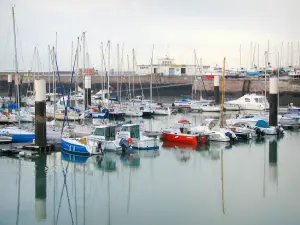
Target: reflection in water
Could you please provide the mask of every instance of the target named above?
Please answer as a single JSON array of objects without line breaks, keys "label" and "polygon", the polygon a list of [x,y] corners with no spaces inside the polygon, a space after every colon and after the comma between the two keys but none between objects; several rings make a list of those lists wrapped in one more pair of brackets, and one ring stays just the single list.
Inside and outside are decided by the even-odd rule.
[{"label": "reflection in water", "polygon": [[97,167],[101,170],[105,171],[106,172],[112,172],[116,171],[116,154],[112,153],[105,153],[103,157],[99,157],[99,161],[96,162]]},{"label": "reflection in water", "polygon": [[37,221],[46,220],[47,216],[46,211],[46,200],[47,192],[46,165],[47,156],[45,155],[41,155],[35,162],[35,171],[36,169],[35,176],[35,216]]},{"label": "reflection in water", "polygon": [[179,149],[175,149],[177,150],[173,150],[173,153],[178,161],[182,163],[185,163],[189,161],[191,157],[190,154],[191,154],[190,151],[181,150]]},{"label": "reflection in water", "polygon": [[123,165],[126,166],[138,168],[140,165],[140,155],[137,153],[123,153],[120,155],[120,159]]},{"label": "reflection in water", "polygon": [[160,154],[159,150],[152,150],[144,151],[146,150],[143,150],[139,151],[139,153],[140,157],[145,158],[155,158],[159,156]]},{"label": "reflection in water", "polygon": [[269,175],[271,180],[277,183],[278,179],[278,175],[277,160],[277,140],[271,140],[269,143]]}]

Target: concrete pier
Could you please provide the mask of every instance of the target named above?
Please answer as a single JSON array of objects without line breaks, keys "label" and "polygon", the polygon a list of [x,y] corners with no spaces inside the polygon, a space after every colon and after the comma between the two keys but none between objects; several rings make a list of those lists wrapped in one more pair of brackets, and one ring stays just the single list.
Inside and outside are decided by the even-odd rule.
[{"label": "concrete pier", "polygon": [[272,126],[277,126],[278,122],[278,80],[276,76],[274,76],[270,78],[270,83],[269,81],[270,88],[270,92],[269,90],[270,95],[269,100],[270,107],[269,108],[269,125]]},{"label": "concrete pier", "polygon": [[12,75],[10,74],[9,73],[7,77],[8,85],[8,96],[11,100],[13,87],[12,79]]},{"label": "concrete pier", "polygon": [[35,80],[35,86],[34,84],[35,90],[35,145],[40,147],[42,148],[46,147],[46,96],[46,81],[44,80]]},{"label": "concrete pier", "polygon": [[220,102],[220,95],[219,91],[220,81],[220,76],[214,76],[214,99],[217,104],[221,103]]},{"label": "concrete pier", "polygon": [[89,107],[91,104],[91,76],[87,75],[86,75],[84,79],[85,79],[85,83],[84,81],[85,87],[85,96],[84,94],[85,99],[84,104],[85,104],[85,108],[86,110],[88,105]]}]

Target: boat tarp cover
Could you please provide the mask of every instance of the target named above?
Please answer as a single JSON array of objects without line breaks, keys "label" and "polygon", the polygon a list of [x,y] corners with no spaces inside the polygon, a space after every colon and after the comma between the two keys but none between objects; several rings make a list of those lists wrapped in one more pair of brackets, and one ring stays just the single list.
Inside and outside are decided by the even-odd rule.
[{"label": "boat tarp cover", "polygon": [[270,128],[270,127],[266,121],[262,120],[258,120],[256,124],[257,127],[264,128]]},{"label": "boat tarp cover", "polygon": [[74,111],[76,112],[80,112],[80,109],[70,106],[69,108]]}]

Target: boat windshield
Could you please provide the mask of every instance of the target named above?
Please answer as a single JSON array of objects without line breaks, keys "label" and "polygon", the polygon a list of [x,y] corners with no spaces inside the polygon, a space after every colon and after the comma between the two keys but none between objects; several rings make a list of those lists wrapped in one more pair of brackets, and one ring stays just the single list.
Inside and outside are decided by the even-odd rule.
[{"label": "boat windshield", "polygon": [[129,128],[127,126],[123,126],[121,129],[121,131],[129,131]]},{"label": "boat windshield", "polygon": [[94,132],[94,135],[99,136],[105,136],[105,128],[96,128]]}]

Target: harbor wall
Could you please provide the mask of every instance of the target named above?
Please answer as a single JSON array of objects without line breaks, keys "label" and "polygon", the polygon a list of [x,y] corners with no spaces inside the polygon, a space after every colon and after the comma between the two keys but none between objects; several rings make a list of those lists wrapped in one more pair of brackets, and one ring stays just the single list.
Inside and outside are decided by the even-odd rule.
[{"label": "harbor wall", "polygon": [[[197,90],[197,94],[196,96],[201,94],[203,97],[213,99],[214,93],[213,94],[214,88],[213,79],[198,79],[194,83],[194,76],[171,76],[153,75],[153,94],[154,98],[161,98],[163,95],[173,99],[186,96],[187,97],[191,96],[192,90],[193,88]],[[245,79],[226,79],[225,84],[225,88],[226,98],[236,98],[241,96],[245,93],[256,93],[261,94],[265,88],[265,82],[263,78],[249,79],[247,89],[245,92],[244,87]],[[284,105],[290,102],[300,103],[300,80],[279,80],[278,85],[279,95],[286,98]],[[131,92],[134,84],[135,95],[141,95],[142,93],[147,97],[150,93],[150,75],[144,76],[135,76],[130,78],[131,88]],[[116,95],[117,86],[117,82],[121,83],[122,78],[122,96],[125,97],[128,90],[129,77],[123,78],[114,76],[110,78],[110,84],[112,88],[112,95]],[[103,76],[92,76],[91,88],[94,93],[102,88]],[[8,91],[7,75],[0,75],[0,90],[3,95],[7,95]],[[24,94],[28,89],[32,90],[33,84],[33,78],[24,77],[22,83],[22,93]],[[61,76],[61,80],[65,90],[69,89],[70,76]],[[82,89],[82,77],[78,77],[76,81]],[[267,79],[267,94],[268,92],[269,82]],[[222,88],[222,86],[220,82],[220,92]],[[49,88],[47,83],[47,93]],[[50,85],[50,90],[52,90],[52,85]],[[47,75],[44,79],[48,80]],[[57,84],[57,88],[61,85]],[[72,87],[74,91],[74,83]],[[280,97],[280,102],[283,100]],[[52,81],[52,76],[50,80]]]}]

